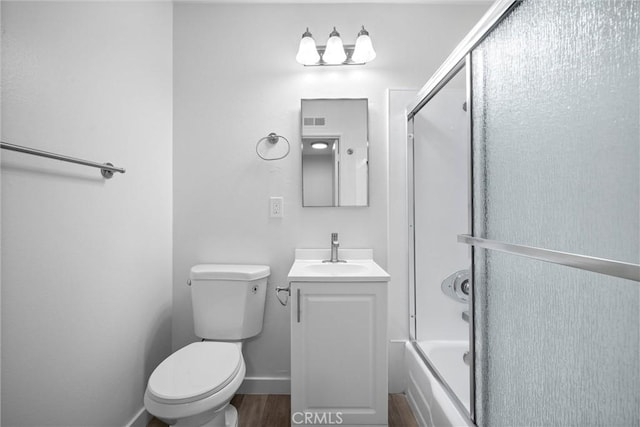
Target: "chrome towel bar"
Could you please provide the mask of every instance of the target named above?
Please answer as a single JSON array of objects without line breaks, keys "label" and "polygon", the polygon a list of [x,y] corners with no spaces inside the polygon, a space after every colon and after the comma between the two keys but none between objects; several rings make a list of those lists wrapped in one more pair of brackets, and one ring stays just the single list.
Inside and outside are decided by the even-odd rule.
[{"label": "chrome towel bar", "polygon": [[478,247],[521,256],[538,260],[580,269],[634,281],[640,282],[640,265],[607,259],[552,250],[485,239],[463,234],[458,236],[458,242]]},{"label": "chrome towel bar", "polygon": [[76,158],[53,153],[41,150],[26,147],[5,142],[0,142],[0,148],[32,155],[49,158],[62,161],[78,164],[91,167],[99,168],[103,177],[109,179],[113,176],[114,172],[124,173],[127,171],[123,168],[116,167],[109,163],[99,163]]}]

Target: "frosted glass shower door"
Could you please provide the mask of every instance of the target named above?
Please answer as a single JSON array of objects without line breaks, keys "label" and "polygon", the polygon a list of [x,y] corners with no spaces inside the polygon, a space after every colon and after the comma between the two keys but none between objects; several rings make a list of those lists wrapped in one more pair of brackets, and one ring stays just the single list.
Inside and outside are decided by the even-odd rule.
[{"label": "frosted glass shower door", "polygon": [[[475,236],[493,242],[565,252],[582,257],[597,257],[630,266],[636,272],[640,257],[640,2],[633,0],[540,0],[520,2],[472,53],[473,147],[473,216]],[[577,269],[490,249],[479,244],[474,249],[476,421],[479,426],[586,426],[639,426],[640,420],[640,285],[635,279]]]}]

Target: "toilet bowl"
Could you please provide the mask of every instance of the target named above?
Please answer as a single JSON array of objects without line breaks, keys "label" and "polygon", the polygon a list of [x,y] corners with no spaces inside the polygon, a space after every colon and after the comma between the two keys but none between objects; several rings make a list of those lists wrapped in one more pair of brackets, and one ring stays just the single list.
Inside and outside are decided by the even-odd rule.
[{"label": "toilet bowl", "polygon": [[149,379],[144,397],[144,405],[148,412],[168,424],[180,427],[212,427],[216,426],[237,427],[238,421],[237,410],[229,403],[244,380],[246,368],[242,353],[242,340],[258,335],[262,329],[267,279],[270,273],[269,266],[204,264],[192,267],[190,277],[195,333],[204,340],[190,344],[173,353],[154,370]]},{"label": "toilet bowl", "polygon": [[154,371],[149,380],[144,399],[145,406],[150,413],[170,425],[195,427],[204,426],[237,426],[237,411],[229,403],[245,378],[245,364],[240,349],[240,343],[212,342],[205,341],[190,344],[174,353],[162,362]]}]

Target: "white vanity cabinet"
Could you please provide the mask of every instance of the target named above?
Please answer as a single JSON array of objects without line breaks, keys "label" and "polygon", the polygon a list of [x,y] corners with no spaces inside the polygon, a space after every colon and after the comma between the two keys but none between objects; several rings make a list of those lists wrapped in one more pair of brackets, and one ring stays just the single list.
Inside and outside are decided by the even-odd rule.
[{"label": "white vanity cabinet", "polygon": [[317,276],[317,280],[290,274],[291,328],[291,406],[292,424],[337,425],[387,425],[388,419],[387,301],[388,275],[376,265],[387,276],[365,281],[363,277],[343,277],[338,274],[330,278]]}]

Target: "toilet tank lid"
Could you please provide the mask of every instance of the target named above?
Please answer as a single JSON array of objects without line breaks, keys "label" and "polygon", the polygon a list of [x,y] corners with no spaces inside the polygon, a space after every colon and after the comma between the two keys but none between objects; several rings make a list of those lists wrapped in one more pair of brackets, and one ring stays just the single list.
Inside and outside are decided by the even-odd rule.
[{"label": "toilet tank lid", "polygon": [[236,280],[240,281],[251,280],[256,280],[270,276],[270,266],[261,265],[207,264],[200,264],[191,267],[190,280],[209,280],[213,279],[222,280]]}]

